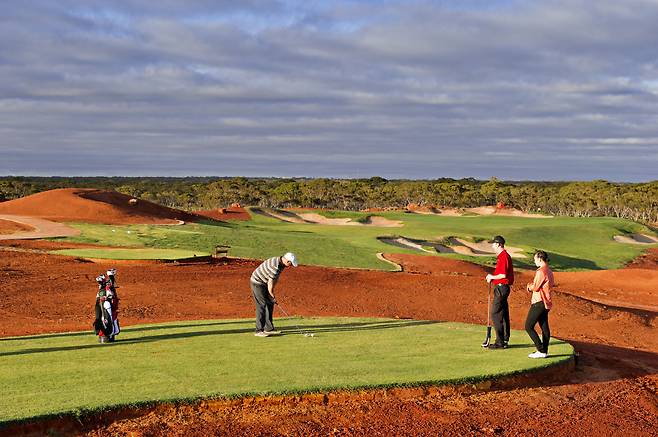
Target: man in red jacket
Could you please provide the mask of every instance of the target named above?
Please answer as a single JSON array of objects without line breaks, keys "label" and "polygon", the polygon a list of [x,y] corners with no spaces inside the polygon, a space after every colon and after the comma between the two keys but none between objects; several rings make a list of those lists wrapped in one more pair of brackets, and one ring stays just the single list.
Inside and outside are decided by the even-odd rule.
[{"label": "man in red jacket", "polygon": [[490,349],[503,349],[507,348],[510,334],[510,325],[508,299],[510,292],[510,288],[514,281],[514,272],[511,257],[505,249],[505,240],[502,236],[498,235],[493,238],[492,247],[497,256],[497,260],[495,270],[493,274],[487,274],[486,279],[487,282],[493,282],[494,290],[494,297],[491,309],[491,318],[493,322],[496,334],[496,340],[487,347]]}]

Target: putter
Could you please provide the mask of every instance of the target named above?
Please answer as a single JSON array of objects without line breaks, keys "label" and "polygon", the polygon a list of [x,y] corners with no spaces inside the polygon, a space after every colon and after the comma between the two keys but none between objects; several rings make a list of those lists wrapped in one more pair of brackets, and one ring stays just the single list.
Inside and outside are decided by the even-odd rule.
[{"label": "putter", "polygon": [[484,341],[481,346],[486,349],[489,346],[491,338],[491,330],[492,330],[490,318],[490,306],[491,286],[491,282],[488,283],[487,306],[487,332],[486,337]]},{"label": "putter", "polygon": [[[305,332],[295,323],[293,321],[293,323],[299,332],[301,334],[305,337],[314,337],[314,334]],[[291,318],[292,318],[285,310],[281,305],[281,304],[277,302],[279,309],[283,312],[286,317]]]}]

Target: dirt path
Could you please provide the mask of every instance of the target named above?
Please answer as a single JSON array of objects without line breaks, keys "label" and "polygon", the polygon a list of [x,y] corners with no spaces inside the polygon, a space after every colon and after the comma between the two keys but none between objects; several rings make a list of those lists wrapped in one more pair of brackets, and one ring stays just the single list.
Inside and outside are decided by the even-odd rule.
[{"label": "dirt path", "polygon": [[76,236],[80,234],[80,231],[60,223],[53,222],[48,220],[25,216],[4,214],[0,214],[0,220],[4,220],[13,222],[27,226],[33,229],[25,231],[21,230],[11,233],[0,233],[0,240],[31,239],[47,238]]},{"label": "dirt path", "polygon": [[[128,411],[103,418],[92,418],[81,424],[62,424],[63,432],[92,435],[325,435],[552,435],[563,436],[590,435],[656,436],[658,409],[658,342],[656,312],[629,307],[658,305],[652,290],[658,290],[658,278],[653,270],[629,269],[611,273],[621,278],[616,288],[615,300],[630,304],[611,307],[591,300],[581,292],[610,292],[610,276],[604,272],[587,272],[579,282],[579,274],[556,274],[558,283],[551,319],[553,335],[573,343],[579,354],[577,370],[566,379],[538,381],[529,387],[468,393],[425,389],[362,392],[287,398],[251,399],[186,406],[161,406],[139,414]],[[278,296],[291,314],[316,315],[404,317],[486,324],[486,270],[479,266],[445,258],[387,254],[387,258],[402,265],[405,271],[397,273],[334,269],[302,266],[283,273]],[[206,265],[132,265],[119,267],[122,324],[126,326],[138,323],[213,318],[254,317],[247,281],[257,261],[236,261]],[[0,336],[88,329],[92,316],[89,309],[95,293],[94,277],[112,264],[94,264],[46,254],[0,251],[0,283],[4,294],[0,302]],[[521,290],[532,272],[519,272],[516,286],[510,298],[511,327],[522,330],[529,299]],[[44,298],[58,302],[47,314],[39,309]],[[32,247],[44,250],[46,242]]]}]

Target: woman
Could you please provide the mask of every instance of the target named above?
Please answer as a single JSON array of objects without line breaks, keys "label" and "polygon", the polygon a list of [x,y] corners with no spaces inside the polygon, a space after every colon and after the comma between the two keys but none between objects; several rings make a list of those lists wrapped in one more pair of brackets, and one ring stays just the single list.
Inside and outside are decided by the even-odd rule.
[{"label": "woman", "polygon": [[[551,289],[554,285],[554,280],[553,273],[548,264],[549,258],[545,251],[537,250],[534,256],[534,261],[537,269],[532,283],[527,284],[527,290],[532,293],[531,304],[525,324],[525,329],[528,334],[536,346],[537,351],[528,355],[531,358],[544,358],[548,357],[548,347],[550,339],[550,331],[548,319],[549,312],[552,307]],[[538,322],[542,332],[542,339],[540,339],[534,328]]]}]

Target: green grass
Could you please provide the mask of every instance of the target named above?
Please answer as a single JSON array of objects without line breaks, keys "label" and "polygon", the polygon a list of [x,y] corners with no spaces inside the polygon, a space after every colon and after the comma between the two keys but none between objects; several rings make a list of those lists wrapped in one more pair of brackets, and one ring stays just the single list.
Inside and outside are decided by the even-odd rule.
[{"label": "green grass", "polygon": [[[76,414],[122,405],[137,405],[157,401],[169,401],[262,394],[283,394],[372,387],[409,386],[429,384],[468,383],[543,367],[571,359],[574,350],[569,344],[556,340],[552,341],[549,360],[533,360],[526,357],[534,348],[525,332],[513,331],[510,349],[502,351],[483,350],[480,345],[485,333],[485,327],[455,323],[405,320],[350,318],[295,318],[274,320],[285,335],[269,338],[253,337],[253,320],[227,320],[183,322],[125,327],[117,343],[100,345],[91,331],[0,339],[0,387],[0,423],[68,413]],[[307,338],[297,333],[295,323],[316,336]]]},{"label": "green grass", "polygon": [[[391,270],[391,266],[375,257],[378,252],[414,253],[437,256],[392,246],[377,240],[377,236],[401,236],[424,240],[436,240],[442,237],[455,236],[473,240],[489,239],[496,234],[504,235],[509,245],[523,249],[528,256],[527,260],[514,260],[516,266],[532,268],[531,255],[538,248],[549,251],[552,267],[557,271],[609,269],[619,268],[640,254],[647,246],[615,243],[612,236],[635,232],[656,235],[645,226],[626,220],[610,218],[572,218],[564,217],[542,218],[502,217],[493,216],[449,217],[393,212],[383,212],[376,215],[404,222],[404,227],[346,226],[284,223],[276,219],[254,214],[251,221],[243,222],[187,224],[183,226],[151,226],[147,225],[117,226],[86,224],[70,224],[81,230],[81,235],[65,240],[111,246],[185,250],[210,253],[216,245],[229,245],[231,256],[263,259],[290,251],[297,252],[302,264]],[[471,257],[460,255],[441,255],[493,266],[495,257]],[[349,216],[355,219],[364,219],[369,214],[321,211],[328,217]],[[78,251],[68,252],[79,257]]]},{"label": "green grass", "polygon": [[198,256],[208,256],[209,252],[175,249],[151,249],[145,248],[141,249],[137,248],[111,248],[107,249],[89,248],[90,249],[83,248],[79,249],[67,249],[51,251],[51,253],[85,258],[100,259],[129,260],[144,260],[148,259],[157,260],[172,260],[188,258],[192,258]]}]

